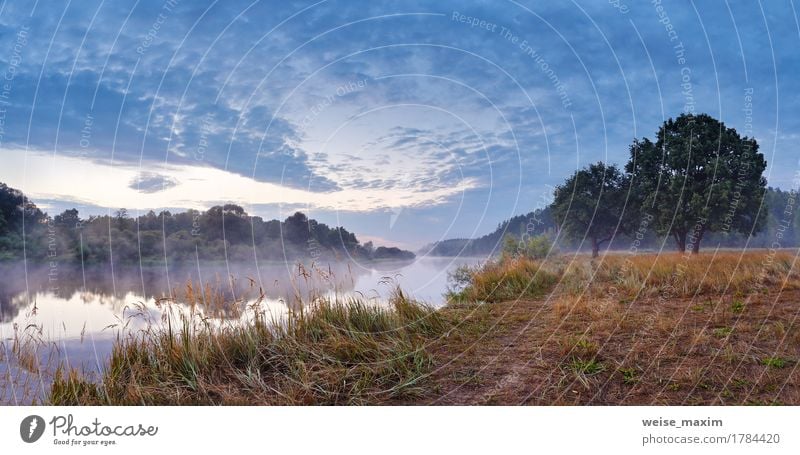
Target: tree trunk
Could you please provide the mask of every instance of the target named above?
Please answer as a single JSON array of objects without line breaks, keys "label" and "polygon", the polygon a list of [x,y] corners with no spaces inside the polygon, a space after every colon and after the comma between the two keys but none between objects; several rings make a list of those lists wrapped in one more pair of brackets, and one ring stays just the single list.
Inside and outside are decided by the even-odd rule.
[{"label": "tree trunk", "polygon": [[693,240],[694,240],[692,247],[692,254],[698,254],[701,240],[702,240],[705,229],[703,228],[698,232],[696,236]]},{"label": "tree trunk", "polygon": [[592,258],[597,258],[599,255],[599,244],[596,237],[591,237],[592,243]]},{"label": "tree trunk", "polygon": [[682,253],[685,253],[686,249],[686,233],[684,232],[673,232],[673,236],[676,241],[677,245],[678,251]]}]

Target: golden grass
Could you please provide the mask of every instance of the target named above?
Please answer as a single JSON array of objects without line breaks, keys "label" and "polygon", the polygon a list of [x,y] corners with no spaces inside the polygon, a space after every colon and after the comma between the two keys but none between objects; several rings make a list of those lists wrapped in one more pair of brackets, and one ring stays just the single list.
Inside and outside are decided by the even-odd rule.
[{"label": "golden grass", "polygon": [[[800,275],[791,253],[750,252],[742,254],[727,252],[717,254],[684,255],[674,254],[632,256],[611,254],[593,260],[585,256],[550,258],[535,265],[527,264],[518,274],[544,270],[557,278],[545,298],[517,298],[480,307],[472,311],[459,310],[460,326],[471,334],[467,337],[453,337],[439,353],[443,373],[433,375],[440,393],[428,395],[423,403],[445,404],[800,404],[800,372],[795,368],[800,358]],[[476,279],[498,283],[497,269],[509,270],[520,265],[508,262],[488,271],[487,277],[475,271]]]},{"label": "golden grass", "polygon": [[587,289],[597,295],[622,294],[629,297],[638,295],[645,296],[687,297],[698,294],[731,294],[757,291],[762,292],[779,287],[786,289],[800,289],[800,267],[794,263],[794,256],[786,252],[767,253],[763,252],[719,252],[694,255],[675,253],[640,255],[609,254],[590,262],[579,260],[568,265],[563,281],[572,285],[572,291],[582,292]]},{"label": "golden grass", "polygon": [[286,322],[256,318],[252,323],[224,326],[185,324],[151,331],[118,342],[101,383],[93,383],[73,372],[60,372],[53,385],[49,402],[56,404],[344,404],[407,403],[486,404],[800,404],[800,322],[800,275],[793,256],[784,252],[723,253],[694,255],[670,254],[632,256],[612,253],[596,259],[563,256],[539,261],[524,259],[503,260],[463,272],[464,286],[450,295],[452,301],[438,312],[410,300],[398,291],[387,308],[356,300],[318,300],[306,311],[291,312]]},{"label": "golden grass", "polygon": [[303,311],[293,312],[284,320],[272,320],[259,315],[250,323],[220,326],[194,324],[186,319],[177,329],[171,325],[146,332],[141,336],[122,339],[117,342],[100,384],[94,384],[74,372],[58,372],[51,388],[50,403],[55,405],[98,404],[117,405],[258,404],[363,404],[410,396],[419,392],[419,382],[432,361],[424,348],[425,342],[441,333],[445,327],[443,320],[434,310],[409,299],[398,290],[387,307],[368,304],[358,299],[317,301]]},{"label": "golden grass", "polygon": [[466,269],[468,281],[461,292],[451,294],[450,299],[457,301],[473,301],[496,302],[524,298],[533,298],[540,297],[552,288],[557,280],[557,275],[541,262],[526,258],[512,258],[488,263],[480,269]]}]

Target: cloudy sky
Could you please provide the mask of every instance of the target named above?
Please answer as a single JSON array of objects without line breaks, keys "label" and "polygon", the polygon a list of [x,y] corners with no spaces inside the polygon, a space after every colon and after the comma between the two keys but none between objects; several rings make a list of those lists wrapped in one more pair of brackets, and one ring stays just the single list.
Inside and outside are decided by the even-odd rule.
[{"label": "cloudy sky", "polygon": [[706,112],[758,140],[768,162],[769,185],[787,188],[798,169],[800,33],[795,7],[789,2],[593,1],[316,1],[114,1],[30,2],[15,0],[0,5],[0,181],[22,190],[51,214],[73,206],[86,215],[127,207],[132,214],[149,209],[203,208],[231,201],[260,216],[282,218],[299,209],[331,225],[343,225],[363,237],[411,247],[444,238],[476,236],[490,231],[502,220],[546,204],[554,186],[576,168],[599,160],[624,164],[632,138],[652,137],[660,123],[685,111]]}]

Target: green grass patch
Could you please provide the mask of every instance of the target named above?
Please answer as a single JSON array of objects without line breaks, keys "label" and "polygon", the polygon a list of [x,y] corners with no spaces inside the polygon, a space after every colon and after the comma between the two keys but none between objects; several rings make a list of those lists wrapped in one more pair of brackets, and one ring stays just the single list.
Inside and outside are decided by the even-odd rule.
[{"label": "green grass patch", "polygon": [[638,382],[638,371],[634,368],[620,368],[618,371],[622,374],[623,382],[626,384],[633,384]]},{"label": "green grass patch", "polygon": [[720,328],[715,328],[713,331],[714,336],[720,338],[725,338],[729,336],[732,332],[732,328],[728,327],[718,327]]},{"label": "green grass patch", "polygon": [[775,368],[783,368],[789,363],[786,359],[779,357],[767,357],[762,360],[762,364],[768,367]]},{"label": "green grass patch", "polygon": [[551,289],[558,281],[558,275],[545,268],[542,263],[527,258],[503,259],[502,261],[488,263],[481,268],[473,269],[460,269],[451,275],[451,281],[461,284],[456,291],[452,291],[449,295],[450,299],[456,301],[474,301],[497,302],[529,298],[539,298]]},{"label": "green grass patch", "polygon": [[569,364],[569,368],[576,373],[584,375],[589,376],[595,375],[605,371],[605,365],[595,359],[591,359],[587,360],[578,358],[573,358]]}]

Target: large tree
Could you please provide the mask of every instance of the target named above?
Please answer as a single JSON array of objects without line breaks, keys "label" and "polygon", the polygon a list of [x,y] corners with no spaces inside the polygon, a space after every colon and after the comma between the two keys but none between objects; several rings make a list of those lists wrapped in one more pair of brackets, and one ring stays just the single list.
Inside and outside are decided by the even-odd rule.
[{"label": "large tree", "polygon": [[693,253],[697,253],[704,235],[708,232],[739,232],[753,235],[763,227],[766,211],[759,207],[766,188],[766,179],[762,176],[767,164],[754,139],[740,136],[735,129],[726,127],[723,123],[706,114],[684,114],[673,120],[669,119],[660,127],[656,143],[647,139],[635,140],[630,149],[630,160],[625,169],[632,177],[641,212],[653,216],[653,224],[659,234],[672,236],[681,252],[691,247]]},{"label": "large tree", "polygon": [[35,204],[26,198],[21,191],[9,187],[3,183],[0,183],[0,235],[4,234],[8,231],[19,231],[21,235],[23,224],[28,229],[33,229],[40,224],[46,219],[46,215],[37,208]]},{"label": "large tree", "polygon": [[561,232],[572,238],[587,238],[591,243],[593,257],[598,257],[601,244],[613,239],[616,234],[629,225],[624,219],[627,189],[627,178],[614,166],[598,162],[574,173],[561,185],[554,190],[554,202],[551,207],[553,217],[560,226]]},{"label": "large tree", "polygon": [[311,232],[311,228],[308,217],[301,212],[297,212],[285,219],[284,224],[283,237],[287,242],[299,245],[305,245],[308,240],[312,238]]}]

